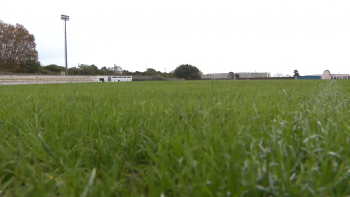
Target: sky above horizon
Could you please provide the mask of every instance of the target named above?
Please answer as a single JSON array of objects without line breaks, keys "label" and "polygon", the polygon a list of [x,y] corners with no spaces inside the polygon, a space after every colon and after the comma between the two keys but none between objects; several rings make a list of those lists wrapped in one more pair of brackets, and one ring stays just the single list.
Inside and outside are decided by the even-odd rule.
[{"label": "sky above horizon", "polygon": [[79,64],[94,64],[100,68],[104,66],[111,67],[115,64],[128,71],[144,71],[148,68],[169,72],[182,64],[191,64],[198,67],[203,73],[252,72],[269,72],[273,75],[279,73],[292,75],[295,68],[302,75],[321,74],[328,69],[333,74],[337,73],[350,74],[350,0],[344,0],[192,0],[121,0],[117,1],[99,0],[62,0],[58,1],[50,0],[0,0],[0,20],[6,23],[14,24],[18,23],[23,25],[36,38],[37,50],[39,54],[39,60],[43,65],[54,64],[64,66],[64,23],[60,18],[61,14],[69,15],[71,20],[67,22],[68,67],[75,67]]}]

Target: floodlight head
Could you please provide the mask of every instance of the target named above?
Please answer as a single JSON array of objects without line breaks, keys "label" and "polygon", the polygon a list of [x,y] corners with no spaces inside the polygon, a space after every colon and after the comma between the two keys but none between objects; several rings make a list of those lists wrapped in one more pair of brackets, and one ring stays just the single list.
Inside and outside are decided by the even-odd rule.
[{"label": "floodlight head", "polygon": [[69,16],[65,15],[61,15],[61,20],[69,21]]}]

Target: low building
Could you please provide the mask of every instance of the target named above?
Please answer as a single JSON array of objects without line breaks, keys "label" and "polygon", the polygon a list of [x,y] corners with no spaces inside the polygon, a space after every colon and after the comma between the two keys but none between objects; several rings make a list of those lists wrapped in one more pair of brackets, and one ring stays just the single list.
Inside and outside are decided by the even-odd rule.
[{"label": "low building", "polygon": [[239,78],[270,78],[270,76],[271,78],[270,73],[265,72],[259,73],[255,72],[255,73],[242,72],[240,73],[234,73],[239,75]]},{"label": "low building", "polygon": [[348,74],[331,74],[331,79],[350,79],[350,75]]},{"label": "low building", "polygon": [[132,76],[105,76],[101,75],[103,76],[92,76],[92,77],[95,83],[96,82],[128,82],[132,81]]},{"label": "low building", "polygon": [[329,70],[325,70],[323,74],[316,74],[312,76],[321,76],[323,80],[324,79],[350,79],[350,75],[348,74],[331,74]]},{"label": "low building", "polygon": [[237,76],[238,74],[239,78],[247,78],[245,79],[254,78],[269,78],[271,77],[270,73],[265,72],[261,73],[256,73],[258,72],[253,73],[245,72],[240,72],[236,73],[214,73],[202,75],[202,79],[227,79],[232,78],[233,74]]},{"label": "low building", "polygon": [[201,76],[203,80],[204,79],[220,79],[227,78],[231,78],[229,74],[230,73],[213,73],[209,74],[206,74]]}]

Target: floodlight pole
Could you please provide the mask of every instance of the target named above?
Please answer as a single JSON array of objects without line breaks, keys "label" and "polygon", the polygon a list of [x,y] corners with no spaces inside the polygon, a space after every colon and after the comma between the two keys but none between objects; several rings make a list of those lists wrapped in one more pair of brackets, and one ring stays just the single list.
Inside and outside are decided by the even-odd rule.
[{"label": "floodlight pole", "polygon": [[64,20],[65,26],[65,66],[66,68],[65,75],[68,76],[68,70],[67,55],[67,40],[66,25],[66,21],[69,21],[69,16],[65,15],[61,15],[61,20]]}]

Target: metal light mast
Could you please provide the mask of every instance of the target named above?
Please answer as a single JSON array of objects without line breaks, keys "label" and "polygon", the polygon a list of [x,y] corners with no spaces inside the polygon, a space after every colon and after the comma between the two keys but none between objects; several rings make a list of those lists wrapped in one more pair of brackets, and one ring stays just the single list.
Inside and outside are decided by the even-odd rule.
[{"label": "metal light mast", "polygon": [[68,70],[67,55],[67,40],[66,25],[66,21],[69,21],[69,16],[65,15],[61,15],[61,20],[64,20],[65,26],[65,64],[66,70],[65,75],[68,76]]}]

